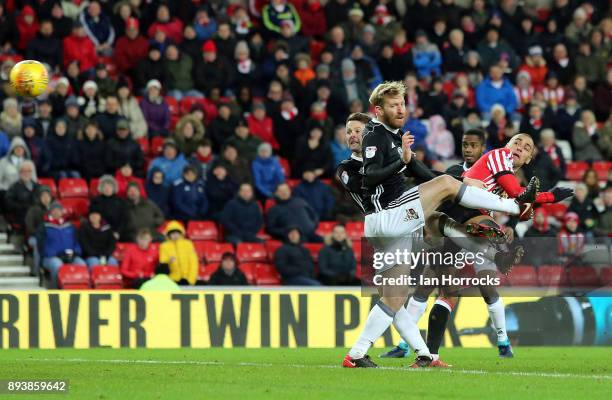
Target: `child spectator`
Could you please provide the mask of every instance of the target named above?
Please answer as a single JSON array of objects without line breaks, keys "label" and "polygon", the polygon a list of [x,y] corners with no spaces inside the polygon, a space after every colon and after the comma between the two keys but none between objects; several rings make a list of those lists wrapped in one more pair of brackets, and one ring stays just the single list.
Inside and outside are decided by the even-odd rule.
[{"label": "child spectator", "polygon": [[42,235],[39,245],[42,250],[42,265],[51,275],[50,288],[58,288],[58,283],[57,277],[59,268],[64,264],[86,265],[85,261],[81,258],[81,248],[77,239],[77,233],[75,227],[63,217],[63,208],[60,203],[56,202],[51,204],[49,213],[45,218],[45,223],[41,233]]},{"label": "child spectator", "polygon": [[169,264],[170,270],[169,277],[180,285],[195,285],[197,278],[199,266],[198,259],[196,252],[191,241],[185,238],[185,230],[182,224],[177,221],[170,221],[166,227],[165,232],[167,240],[160,245],[159,263]]},{"label": "child spectator", "polygon": [[124,254],[120,269],[123,277],[125,286],[136,289],[140,287],[146,280],[152,277],[159,258],[159,248],[152,244],[152,239],[151,232],[147,229],[141,229],[136,236],[136,243],[132,243],[128,244]]},{"label": "child spectator", "polygon": [[79,243],[82,249],[82,253],[87,265],[90,269],[97,265],[104,265],[117,266],[118,262],[112,255],[115,249],[116,240],[113,234],[111,227],[102,218],[101,214],[96,211],[90,211],[87,220],[82,223],[78,233]]},{"label": "child spectator", "polygon": [[211,285],[234,286],[244,286],[248,285],[246,277],[242,271],[237,267],[237,260],[234,254],[229,252],[223,254],[219,268],[212,275],[208,283]]}]

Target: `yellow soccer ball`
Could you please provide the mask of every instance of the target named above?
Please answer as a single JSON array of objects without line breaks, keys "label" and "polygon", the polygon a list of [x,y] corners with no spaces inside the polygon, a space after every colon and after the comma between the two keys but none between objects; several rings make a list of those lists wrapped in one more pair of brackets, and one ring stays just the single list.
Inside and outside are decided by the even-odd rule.
[{"label": "yellow soccer ball", "polygon": [[10,71],[10,84],[13,89],[19,96],[28,97],[36,97],[42,94],[46,91],[49,79],[47,70],[43,64],[34,60],[25,60],[16,64]]}]

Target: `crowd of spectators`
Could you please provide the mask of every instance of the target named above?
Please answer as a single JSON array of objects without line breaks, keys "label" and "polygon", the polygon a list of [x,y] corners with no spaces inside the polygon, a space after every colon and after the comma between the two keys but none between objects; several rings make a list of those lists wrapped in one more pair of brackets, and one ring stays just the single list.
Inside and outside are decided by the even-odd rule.
[{"label": "crowd of spectators", "polygon": [[[523,175],[540,177],[545,191],[565,177],[568,163],[606,161],[612,159],[612,68],[612,18],[607,0],[551,0],[519,2],[515,0],[286,0],[66,1],[52,0],[34,1],[0,0],[0,207],[15,226],[27,234],[41,266],[54,273],[63,262],[112,265],[115,241],[134,243],[121,265],[122,274],[136,287],[155,272],[155,262],[168,263],[170,279],[183,284],[195,284],[198,262],[172,253],[180,246],[191,257],[183,223],[192,220],[213,220],[221,226],[229,243],[260,242],[262,229],[274,239],[285,242],[274,261],[284,283],[351,283],[355,276],[355,262],[340,224],[327,239],[315,233],[320,221],[359,221],[359,212],[332,177],[336,165],[350,154],[343,138],[343,122],[349,112],[368,111],[368,91],[384,80],[403,80],[407,89],[407,128],[415,135],[417,156],[436,169],[461,157],[460,139],[464,130],[479,126],[487,131],[487,148],[501,147],[518,131],[531,134],[539,150]],[[586,196],[581,185],[564,219],[559,247],[563,255],[575,230],[587,240],[610,233],[611,188],[601,190],[596,172],[584,174]],[[38,184],[38,177],[99,179],[99,187],[78,230],[62,214],[62,204],[53,200],[49,188]],[[37,99],[16,98],[7,81],[10,68],[23,57],[46,63],[50,74],[49,92]],[[234,271],[237,260],[228,255],[212,282],[244,282]],[[318,276],[301,243],[328,241],[317,262]],[[548,232],[550,228],[538,217],[529,234]],[[161,245],[159,258],[151,256],[151,242],[173,242],[174,246]],[[148,259],[143,271],[133,266]]]}]

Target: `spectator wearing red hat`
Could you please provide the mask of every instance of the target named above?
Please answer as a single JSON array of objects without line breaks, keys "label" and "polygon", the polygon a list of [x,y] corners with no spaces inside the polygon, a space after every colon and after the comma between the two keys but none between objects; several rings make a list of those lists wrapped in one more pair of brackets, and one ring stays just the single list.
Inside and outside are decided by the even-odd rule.
[{"label": "spectator wearing red hat", "polygon": [[16,22],[17,28],[19,35],[19,39],[17,43],[17,49],[21,51],[25,50],[28,44],[36,35],[39,29],[39,25],[36,14],[35,10],[30,6],[26,5],[21,11],[17,17]]},{"label": "spectator wearing red hat", "polygon": [[82,72],[85,72],[93,69],[98,62],[98,58],[94,44],[87,36],[85,29],[79,21],[76,21],[73,26],[72,34],[63,40],[64,60],[64,66],[66,69],[72,61],[77,61]]},{"label": "spectator wearing red hat", "polygon": [[216,43],[212,40],[207,40],[202,47],[202,57],[196,60],[194,70],[194,79],[196,88],[208,96],[212,89],[218,88],[223,92],[228,86],[228,69],[224,60],[218,57]]},{"label": "spectator wearing red hat", "polygon": [[166,4],[160,4],[156,13],[156,21],[152,24],[150,26],[147,33],[150,38],[153,38],[158,30],[164,32],[165,36],[175,43],[181,43],[183,36],[183,23],[177,18],[171,16],[169,8]]},{"label": "spectator wearing red hat", "polygon": [[118,72],[123,73],[129,73],[138,63],[140,61],[146,57],[148,49],[148,43],[147,39],[140,35],[139,28],[139,23],[138,19],[132,17],[127,20],[126,25],[125,36],[120,37],[116,43],[114,53],[114,59]]}]

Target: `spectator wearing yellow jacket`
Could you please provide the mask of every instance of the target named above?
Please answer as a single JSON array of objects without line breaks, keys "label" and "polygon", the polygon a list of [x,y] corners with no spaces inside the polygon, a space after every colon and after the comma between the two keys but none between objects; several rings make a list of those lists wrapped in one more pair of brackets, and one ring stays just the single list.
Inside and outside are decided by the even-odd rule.
[{"label": "spectator wearing yellow jacket", "polygon": [[198,258],[193,245],[192,241],[185,238],[185,229],[181,223],[173,220],[169,222],[164,232],[167,238],[165,242],[160,245],[159,262],[168,264],[170,268],[170,272],[169,277],[180,285],[195,285],[198,273]]}]

